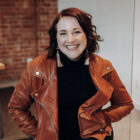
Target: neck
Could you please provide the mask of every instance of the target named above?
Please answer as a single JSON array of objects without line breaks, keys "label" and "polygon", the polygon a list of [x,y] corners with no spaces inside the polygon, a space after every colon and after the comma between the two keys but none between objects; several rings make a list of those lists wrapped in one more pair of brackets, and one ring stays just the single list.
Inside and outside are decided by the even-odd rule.
[{"label": "neck", "polygon": [[85,50],[78,58],[74,59],[71,59],[69,58],[63,53],[59,50],[60,60],[63,65],[83,65],[85,61],[86,57],[86,55]]}]

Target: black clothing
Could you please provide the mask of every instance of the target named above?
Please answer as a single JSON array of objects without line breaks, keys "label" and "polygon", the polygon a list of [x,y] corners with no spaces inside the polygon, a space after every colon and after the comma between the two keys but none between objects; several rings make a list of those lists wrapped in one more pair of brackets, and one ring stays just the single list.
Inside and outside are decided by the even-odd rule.
[{"label": "black clothing", "polygon": [[[73,61],[67,58],[63,53],[59,51],[60,59],[62,63],[64,66],[63,67],[59,67],[57,68],[58,76],[58,97],[59,117],[59,139],[62,140],[85,140],[80,137],[80,135],[78,121],[78,109],[82,103],[83,103],[95,94],[97,90],[90,76],[88,66],[86,65],[84,65],[85,59],[85,51],[79,60],[75,61]],[[97,140],[93,138],[88,138],[90,139],[85,139],[88,140]]]},{"label": "black clothing", "polygon": [[80,135],[78,123],[78,118],[77,113],[78,115],[78,110],[79,106],[96,93],[96,89],[93,83],[89,73],[88,66],[84,65],[85,60],[85,56],[84,53],[80,59],[76,61],[72,61],[66,57],[63,53],[59,52],[61,61],[64,66],[58,68],[58,91],[59,97],[58,95],[59,109],[59,134],[60,140],[81,140],[80,137]]}]

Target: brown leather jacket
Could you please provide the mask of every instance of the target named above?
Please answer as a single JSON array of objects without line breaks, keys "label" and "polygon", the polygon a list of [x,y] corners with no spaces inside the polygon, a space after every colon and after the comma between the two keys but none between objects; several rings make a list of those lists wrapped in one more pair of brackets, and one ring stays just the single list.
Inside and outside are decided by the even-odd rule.
[{"label": "brown leather jacket", "polygon": [[[9,109],[9,113],[11,114],[12,118],[23,131],[24,132],[29,135],[37,138],[37,140],[58,140],[59,129],[58,124],[58,104],[57,81],[57,63],[55,59],[48,59],[46,54],[38,57],[30,63],[28,65],[16,87],[13,93],[8,105]],[[89,67],[90,74],[94,83],[98,90],[96,94],[85,102],[79,107],[78,114],[78,118],[80,130],[81,137],[86,138],[90,137],[94,137],[100,140],[102,140],[111,133],[112,129],[111,128],[111,123],[118,121],[123,117],[130,113],[133,107],[132,101],[127,91],[110,62],[94,54],[94,59],[90,60]],[[29,110],[30,106],[34,101],[37,113],[37,120],[32,116]],[[110,107],[105,108],[102,107],[110,101],[111,103]]]}]

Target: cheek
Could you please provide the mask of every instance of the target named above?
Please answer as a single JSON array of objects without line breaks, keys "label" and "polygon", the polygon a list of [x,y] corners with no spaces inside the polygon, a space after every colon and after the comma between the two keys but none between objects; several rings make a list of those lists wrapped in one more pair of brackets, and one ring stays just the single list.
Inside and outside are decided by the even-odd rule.
[{"label": "cheek", "polygon": [[81,39],[82,42],[85,48],[87,45],[87,39],[85,35],[83,35]]},{"label": "cheek", "polygon": [[64,39],[57,38],[58,47],[63,45],[64,41]]}]

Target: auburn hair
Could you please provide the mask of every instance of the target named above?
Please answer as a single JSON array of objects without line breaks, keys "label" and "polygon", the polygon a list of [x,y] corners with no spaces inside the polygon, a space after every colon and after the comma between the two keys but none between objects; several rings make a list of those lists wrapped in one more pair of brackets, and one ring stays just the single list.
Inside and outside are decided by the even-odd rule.
[{"label": "auburn hair", "polygon": [[98,41],[102,41],[101,36],[97,34],[96,30],[96,26],[92,24],[92,16],[90,14],[83,11],[77,8],[68,8],[63,10],[59,13],[58,14],[54,20],[50,28],[49,29],[50,43],[48,49],[47,47],[48,53],[48,58],[52,58],[56,57],[57,47],[57,40],[56,36],[57,32],[57,27],[56,29],[57,24],[62,17],[66,16],[70,16],[76,18],[86,35],[87,39],[87,45],[86,50],[87,54],[86,52],[87,57],[90,56],[92,56],[92,52],[93,53],[98,50],[99,50],[99,46]]}]

